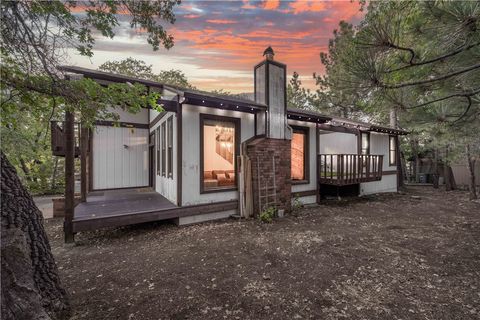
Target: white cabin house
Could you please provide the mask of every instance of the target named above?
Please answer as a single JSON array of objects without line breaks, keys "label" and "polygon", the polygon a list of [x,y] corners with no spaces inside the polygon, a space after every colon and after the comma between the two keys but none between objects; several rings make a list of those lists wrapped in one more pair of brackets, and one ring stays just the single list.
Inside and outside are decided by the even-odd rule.
[{"label": "white cabin house", "polygon": [[286,66],[273,59],[273,50],[269,49],[264,52],[265,59],[254,67],[255,101],[176,87],[160,83],[77,67],[62,67],[63,71],[88,77],[106,85],[119,82],[142,83],[151,90],[160,92],[164,112],[145,108],[135,115],[121,110],[114,110],[120,117],[118,122],[98,121],[88,137],[89,145],[86,166],[88,185],[86,202],[78,204],[71,222],[73,232],[111,226],[115,226],[173,218],[180,224],[185,224],[227,217],[231,215],[252,216],[271,206],[288,213],[293,198],[305,204],[319,203],[325,196],[358,195],[397,191],[399,172],[398,136],[405,131],[330,116],[311,111],[286,108]]}]

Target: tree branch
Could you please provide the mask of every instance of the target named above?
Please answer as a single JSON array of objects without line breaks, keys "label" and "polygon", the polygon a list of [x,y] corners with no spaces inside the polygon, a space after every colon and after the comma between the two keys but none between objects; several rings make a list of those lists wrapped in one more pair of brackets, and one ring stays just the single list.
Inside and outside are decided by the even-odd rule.
[{"label": "tree branch", "polygon": [[375,84],[378,88],[379,87],[387,89],[397,89],[405,87],[413,86],[431,83],[447,79],[463,73],[464,73],[480,68],[480,63],[475,65],[474,65],[457,71],[440,76],[425,80],[414,81],[401,83],[397,84],[386,84],[379,81]]},{"label": "tree branch", "polygon": [[433,100],[417,105],[411,107],[407,107],[407,109],[411,109],[423,107],[430,104],[438,102],[456,97],[466,97],[470,99],[471,101],[470,97],[480,93],[480,87],[479,89],[475,89],[475,90],[468,93],[457,93],[446,96]]},{"label": "tree branch", "polygon": [[391,73],[403,70],[411,67],[424,65],[436,62],[456,55],[460,53],[471,49],[479,45],[480,45],[480,42],[478,42],[466,47],[463,47],[457,50],[432,59],[420,62],[412,62],[412,60],[410,60],[409,64],[398,68],[387,71],[387,73]]}]

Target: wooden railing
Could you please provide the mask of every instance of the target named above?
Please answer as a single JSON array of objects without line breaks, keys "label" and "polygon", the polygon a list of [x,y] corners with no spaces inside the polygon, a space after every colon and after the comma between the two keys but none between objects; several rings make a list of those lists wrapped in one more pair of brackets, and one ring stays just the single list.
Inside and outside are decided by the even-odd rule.
[{"label": "wooden railing", "polygon": [[[50,126],[51,124],[51,146],[52,154],[56,156],[60,156],[65,157],[65,135],[63,129],[63,121],[51,121]],[[75,129],[74,127],[75,135],[75,157],[78,157],[80,153],[79,143],[80,135],[80,125],[77,123],[75,123]]]},{"label": "wooden railing", "polygon": [[383,155],[369,155],[347,154],[319,154],[317,157],[318,179],[319,183],[338,185],[350,185],[364,182],[377,181],[382,179]]}]

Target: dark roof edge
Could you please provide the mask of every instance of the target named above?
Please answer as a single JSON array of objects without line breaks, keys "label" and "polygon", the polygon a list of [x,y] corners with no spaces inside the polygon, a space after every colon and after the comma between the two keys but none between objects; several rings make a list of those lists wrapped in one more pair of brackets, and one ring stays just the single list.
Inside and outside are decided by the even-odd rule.
[{"label": "dark roof edge", "polygon": [[314,117],[318,119],[323,120],[324,122],[332,120],[332,117],[323,115],[319,113],[314,111],[306,110],[295,108],[287,108],[287,115],[295,116]]},{"label": "dark roof edge", "polygon": [[202,97],[206,100],[221,100],[226,103],[248,105],[260,109],[266,109],[267,105],[249,100],[232,97],[231,96],[219,95],[207,92],[175,86],[154,81],[137,78],[123,75],[106,72],[75,66],[59,66],[58,69],[65,72],[81,74],[88,78],[116,82],[124,82],[139,83],[144,85],[168,90],[185,97],[196,97],[194,98]]},{"label": "dark roof edge", "polygon": [[81,74],[89,78],[108,81],[117,82],[127,82],[138,83],[154,87],[163,88],[165,84],[150,80],[133,77],[117,74],[101,71],[81,67],[73,66],[59,66],[58,69],[62,71],[74,73]]},{"label": "dark roof edge", "polygon": [[385,126],[381,126],[363,122],[351,120],[333,116],[329,116],[323,115],[315,111],[311,110],[306,110],[294,108],[287,108],[287,114],[293,116],[314,117],[325,120],[325,122],[332,121],[340,124],[340,126],[346,127],[346,123],[357,128],[363,127],[365,130],[391,134],[398,135],[405,135],[409,132],[401,129],[396,129]]}]

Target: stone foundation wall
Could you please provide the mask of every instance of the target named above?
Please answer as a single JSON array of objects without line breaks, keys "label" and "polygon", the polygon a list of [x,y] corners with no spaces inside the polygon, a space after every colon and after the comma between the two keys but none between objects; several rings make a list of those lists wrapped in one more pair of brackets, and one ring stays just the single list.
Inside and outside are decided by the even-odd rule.
[{"label": "stone foundation wall", "polygon": [[[252,141],[247,145],[247,154],[251,161],[252,175],[253,203],[253,212],[256,217],[261,211],[259,204],[259,197],[260,191],[264,194],[265,184],[273,188],[273,176],[275,175],[277,205],[277,209],[284,209],[287,214],[291,209],[291,141],[282,139],[260,138]],[[275,160],[275,173],[273,170],[273,157]],[[259,189],[259,182],[258,178],[260,178],[260,190]],[[262,198],[262,207],[264,202]],[[274,192],[271,189],[270,193]]]}]

